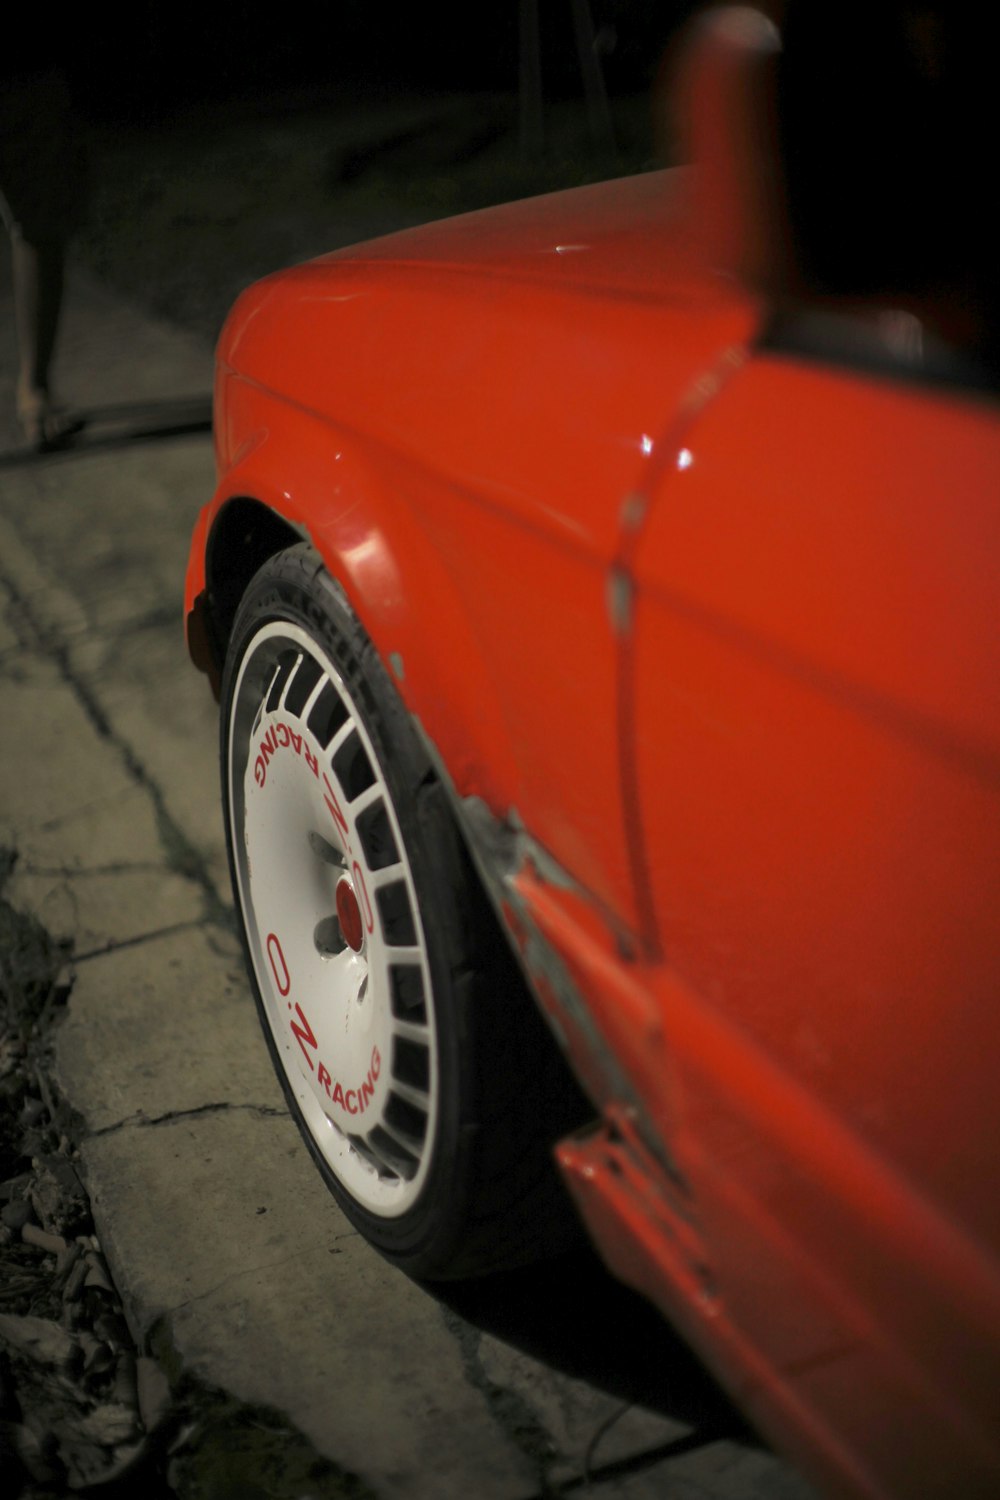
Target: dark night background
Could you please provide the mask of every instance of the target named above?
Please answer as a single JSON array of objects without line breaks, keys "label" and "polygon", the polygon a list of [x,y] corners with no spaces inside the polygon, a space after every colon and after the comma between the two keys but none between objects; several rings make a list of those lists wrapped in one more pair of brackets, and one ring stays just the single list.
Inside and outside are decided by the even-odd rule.
[{"label": "dark night background", "polygon": [[[266,6],[258,0],[184,11],[155,0],[139,0],[118,12],[70,10],[55,23],[40,7],[19,20],[0,57],[2,74],[61,58],[73,86],[90,162],[90,204],[75,253],[109,284],[212,339],[235,293],[265,272],[394,229],[495,203],[666,164],[673,150],[652,91],[664,55],[700,0],[447,0],[426,6],[362,0]],[[987,181],[996,133],[992,52],[979,44],[965,7],[918,0],[873,7],[865,0],[791,5],[783,29],[787,59],[796,33],[805,40],[782,113],[795,235],[808,283],[835,294],[939,290],[962,312],[965,339],[978,338],[995,364],[998,247]],[[525,15],[538,15],[541,93],[528,131],[519,55]],[[588,104],[574,22],[586,15],[608,103],[601,124]]]},{"label": "dark night background", "polygon": [[[661,142],[651,100],[653,79],[671,38],[696,7],[697,0],[482,0],[478,3],[399,4],[362,0],[266,6],[258,0],[184,11],[155,0],[138,0],[121,10],[69,10],[57,23],[40,8],[21,17],[0,58],[0,80],[57,63],[71,84],[84,152],[67,167],[67,192],[79,174],[86,183],[87,211],[72,254],[111,287],[212,341],[241,287],[271,270],[412,224],[501,202],[661,165]],[[519,78],[523,17],[537,15],[539,81],[529,122]],[[575,26],[583,16],[589,31],[590,107]],[[607,96],[595,115],[594,78]]]},{"label": "dark night background", "polygon": [[[119,13],[78,12],[56,27],[41,13],[25,22],[0,65],[10,73],[57,59],[71,81],[89,166],[88,212],[72,253],[111,287],[211,341],[241,287],[270,271],[410,224],[662,164],[651,96],[656,71],[672,36],[696,7],[696,0],[590,0],[589,8],[566,0],[537,0],[540,78],[533,138],[527,139],[518,57],[523,0],[405,5],[339,0],[332,4],[261,5],[260,0],[183,12],[153,0],[139,0]],[[587,14],[608,104],[600,130],[589,113],[573,12]]]},{"label": "dark night background", "polygon": [[[336,0],[330,4],[262,5],[259,1],[183,11],[154,0],[141,0],[113,15],[92,11],[69,23],[76,31],[69,49],[80,101],[94,117],[131,124],[161,116],[187,101],[212,99],[221,104],[277,89],[402,88],[409,90],[517,90],[520,0],[482,0],[473,4],[380,4],[367,0]],[[590,0],[589,8],[610,93],[630,92],[647,86],[666,41],[681,20],[695,8],[695,0]],[[546,93],[562,97],[580,89],[580,71],[573,37],[571,0],[537,0]]]}]

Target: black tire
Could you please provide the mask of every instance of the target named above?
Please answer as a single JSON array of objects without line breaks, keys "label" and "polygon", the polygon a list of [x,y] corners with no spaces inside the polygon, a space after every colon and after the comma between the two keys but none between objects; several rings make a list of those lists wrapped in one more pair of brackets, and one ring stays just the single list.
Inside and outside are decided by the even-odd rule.
[{"label": "black tire", "polygon": [[227,653],[221,700],[223,804],[233,886],[251,981],[267,1043],[289,1106],[322,1175],[352,1224],[388,1259],[418,1278],[470,1276],[517,1265],[566,1247],[577,1236],[576,1221],[553,1164],[551,1144],[590,1112],[542,1020],[474,874],[440,783],[385,669],[340,590],[305,543],[278,554],[254,577],[238,609]]}]

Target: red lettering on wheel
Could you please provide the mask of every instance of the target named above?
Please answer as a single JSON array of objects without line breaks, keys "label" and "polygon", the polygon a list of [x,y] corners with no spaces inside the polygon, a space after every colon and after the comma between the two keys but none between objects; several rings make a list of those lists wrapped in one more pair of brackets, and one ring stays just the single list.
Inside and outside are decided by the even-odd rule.
[{"label": "red lettering on wheel", "polygon": [[318,1046],[317,1040],[306,1017],[299,1004],[295,1004],[295,1011],[301,1022],[301,1026],[296,1025],[294,1018],[290,1022],[290,1027],[308,1064],[311,1071],[315,1071],[313,1062],[306,1048],[306,1043],[315,1051]]},{"label": "red lettering on wheel", "polygon": [[270,933],[266,941],[266,949],[277,989],[281,997],[286,997],[290,990],[290,978],[289,973],[280,942],[275,933]]},{"label": "red lettering on wheel", "polygon": [[[377,1046],[372,1050],[370,1066],[365,1077],[356,1088],[345,1089],[340,1081],[334,1080],[325,1063],[320,1062],[317,1074],[317,1083],[325,1092],[333,1104],[349,1115],[356,1116],[364,1114],[375,1095],[375,1088],[381,1067],[381,1059]],[[310,1030],[304,1038],[314,1046],[316,1042]],[[304,1024],[308,1030],[308,1023],[297,1005],[296,1008]],[[299,1030],[292,1021],[292,1030],[299,1036]]]},{"label": "red lettering on wheel", "polygon": [[340,807],[339,803],[328,778],[324,772],[322,779],[327,792],[323,800],[346,840],[349,835],[349,829],[347,821]]},{"label": "red lettering on wheel", "polygon": [[365,926],[369,936],[373,931],[373,918],[372,909],[365,882],[363,873],[356,859],[353,863],[352,872],[354,876],[356,889],[360,889],[363,900],[361,907]]}]

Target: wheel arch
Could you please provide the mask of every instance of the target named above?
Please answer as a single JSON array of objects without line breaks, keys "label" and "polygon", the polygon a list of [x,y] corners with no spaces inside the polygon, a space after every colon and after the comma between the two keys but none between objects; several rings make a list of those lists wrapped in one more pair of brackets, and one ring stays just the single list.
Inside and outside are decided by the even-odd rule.
[{"label": "wheel arch", "polygon": [[237,607],[252,577],[269,558],[295,542],[309,541],[347,597],[405,704],[460,794],[479,796],[501,815],[518,802],[516,766],[507,730],[486,658],[471,626],[459,586],[435,544],[428,514],[433,512],[435,488],[444,482],[358,440],[300,411],[290,410],[264,430],[245,457],[222,479],[207,521],[204,549],[204,625],[215,668],[220,671]]},{"label": "wheel arch", "polygon": [[306,538],[306,534],[274,509],[248,495],[235,495],[224,504],[217,515],[207,538],[205,568],[213,642],[217,655],[216,665],[220,669],[239,604],[253,576],[273,555]]}]

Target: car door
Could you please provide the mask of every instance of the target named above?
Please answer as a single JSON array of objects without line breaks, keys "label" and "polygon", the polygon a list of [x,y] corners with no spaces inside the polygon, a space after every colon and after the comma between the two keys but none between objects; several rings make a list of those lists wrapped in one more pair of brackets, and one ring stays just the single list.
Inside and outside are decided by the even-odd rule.
[{"label": "car door", "polygon": [[997,1471],[994,1395],[1000,1376],[1000,1204],[995,1191],[999,1118],[995,1077],[1000,1027],[995,1001],[1000,970],[1000,719],[996,585],[1000,424],[995,396],[771,351],[755,356],[674,442],[634,555],[632,754],[648,887],[647,938],[659,957],[657,1005],[681,1100],[676,1151],[692,1190],[722,1313],[766,1383],[806,1410],[821,1448],[836,1428],[897,1493],[916,1493],[957,1451],[968,1457],[968,1494]]}]

